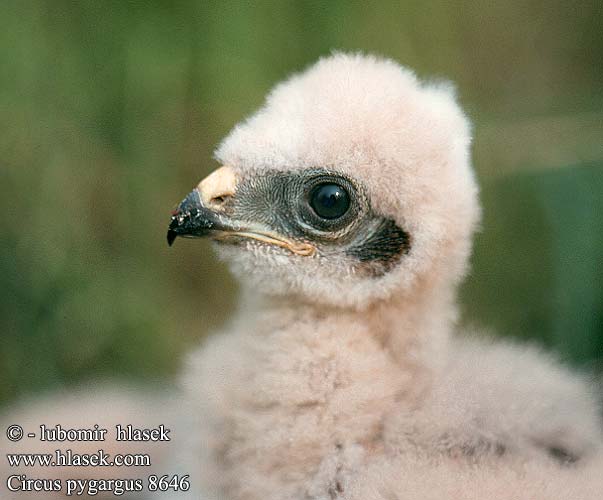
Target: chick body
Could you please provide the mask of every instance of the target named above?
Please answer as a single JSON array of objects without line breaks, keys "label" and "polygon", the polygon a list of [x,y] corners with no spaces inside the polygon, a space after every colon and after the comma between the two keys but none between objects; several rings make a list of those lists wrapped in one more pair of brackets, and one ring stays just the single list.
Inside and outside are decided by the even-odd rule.
[{"label": "chick body", "polygon": [[[455,332],[459,314],[455,290],[466,272],[472,236],[480,217],[477,189],[469,158],[470,128],[448,85],[423,84],[409,71],[392,62],[361,55],[335,54],[276,87],[261,110],[234,130],[219,147],[216,156],[242,180],[283,172],[290,176],[320,166],[359,184],[368,208],[359,217],[385,217],[405,234],[405,250],[386,266],[370,267],[366,255],[336,244],[352,237],[339,233],[325,243],[317,233],[288,233],[316,245],[313,255],[300,256],[253,242],[243,246],[220,246],[218,250],[244,284],[240,309],[227,329],[190,357],[184,379],[192,409],[191,434],[201,437],[190,456],[202,459],[197,468],[208,498],[243,499],[306,499],[457,498],[462,490],[488,491],[492,498],[505,498],[503,491],[526,491],[520,498],[570,498],[547,483],[573,478],[574,498],[592,498],[593,483],[583,484],[594,464],[601,463],[601,429],[596,398],[587,380],[567,371],[536,349],[460,337]],[[363,232],[354,236],[356,248],[362,236],[374,246],[375,237]],[[380,234],[378,241],[386,246],[388,233]],[[275,214],[281,231],[284,214]],[[513,481],[513,488],[505,490],[503,482]],[[251,188],[234,193],[243,198]]]}]

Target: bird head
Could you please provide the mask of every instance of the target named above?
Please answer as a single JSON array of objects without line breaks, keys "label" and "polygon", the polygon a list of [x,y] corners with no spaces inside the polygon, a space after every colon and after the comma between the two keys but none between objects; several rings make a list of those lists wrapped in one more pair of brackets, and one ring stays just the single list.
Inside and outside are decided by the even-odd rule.
[{"label": "bird head", "polygon": [[232,264],[233,272],[257,291],[273,295],[296,296],[326,305],[360,308],[391,296],[411,294],[422,285],[454,287],[464,273],[471,247],[472,234],[479,218],[477,190],[469,159],[470,132],[468,122],[460,109],[449,85],[421,83],[410,71],[393,62],[364,55],[333,54],[274,88],[262,108],[228,134],[214,155],[223,166],[206,178],[184,199],[172,216],[167,238],[170,245],[177,236],[211,238],[217,242],[219,255]]}]

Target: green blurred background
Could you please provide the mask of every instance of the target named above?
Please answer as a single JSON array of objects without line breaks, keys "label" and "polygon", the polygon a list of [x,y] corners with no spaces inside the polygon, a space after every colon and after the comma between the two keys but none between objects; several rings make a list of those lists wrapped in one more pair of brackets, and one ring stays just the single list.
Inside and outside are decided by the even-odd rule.
[{"label": "green blurred background", "polygon": [[603,357],[603,65],[602,6],[600,0],[568,1],[399,2],[281,1],[234,2],[148,1],[3,1],[0,17],[0,113],[1,231],[0,404],[32,392],[99,377],[162,381],[176,373],[183,351],[225,320],[236,299],[236,287],[224,266],[216,261],[205,242],[182,241],[169,250],[164,239],[171,209],[215,165],[211,150],[237,121],[253,112],[274,83],[335,49],[368,51],[395,58],[424,76],[451,79],[457,84],[460,98],[475,124],[474,155],[485,207],[484,229],[477,239],[473,271],[461,294],[465,323],[485,326],[500,334],[535,340],[553,348],[571,363],[596,369]]}]

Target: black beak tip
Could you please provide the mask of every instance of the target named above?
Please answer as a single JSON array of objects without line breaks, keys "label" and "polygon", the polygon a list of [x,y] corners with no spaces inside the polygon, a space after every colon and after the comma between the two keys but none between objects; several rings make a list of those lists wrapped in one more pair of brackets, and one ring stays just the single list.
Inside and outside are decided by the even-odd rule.
[{"label": "black beak tip", "polygon": [[179,205],[177,209],[173,211],[167,234],[167,242],[170,247],[178,236],[200,237],[207,236],[211,230],[218,226],[218,221],[214,213],[203,206],[200,199],[200,195],[197,190],[193,190]]},{"label": "black beak tip", "polygon": [[171,229],[169,229],[167,233],[167,242],[170,247],[171,247],[175,240],[177,236],[177,233]]}]

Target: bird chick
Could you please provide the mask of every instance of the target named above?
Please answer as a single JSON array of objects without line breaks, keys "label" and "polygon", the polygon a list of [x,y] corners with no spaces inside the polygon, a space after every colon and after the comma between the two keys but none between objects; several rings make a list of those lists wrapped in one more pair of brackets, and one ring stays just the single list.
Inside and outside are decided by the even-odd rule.
[{"label": "bird chick", "polygon": [[[480,219],[478,190],[470,162],[470,127],[449,85],[422,83],[410,71],[393,62],[364,55],[333,54],[276,87],[256,114],[235,128],[216,150],[216,158],[223,166],[199,184],[174,213],[167,236],[170,244],[178,237],[209,237],[242,285],[241,302],[231,324],[189,357],[183,380],[187,392],[190,441],[186,461],[195,460],[195,474],[206,498],[249,499],[370,498],[357,483],[359,476],[370,486],[372,474],[407,470],[403,460],[505,461],[515,459],[558,464],[588,459],[601,441],[596,402],[586,383],[532,350],[452,338],[458,316],[457,287],[466,272],[474,231]],[[403,481],[393,477],[383,498],[405,498]]]}]

